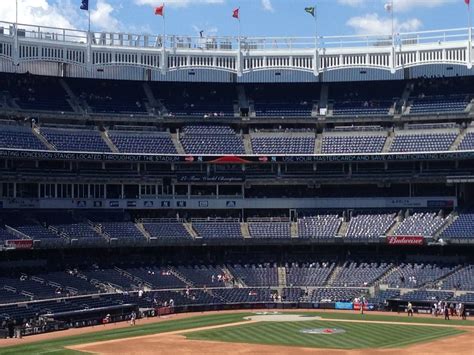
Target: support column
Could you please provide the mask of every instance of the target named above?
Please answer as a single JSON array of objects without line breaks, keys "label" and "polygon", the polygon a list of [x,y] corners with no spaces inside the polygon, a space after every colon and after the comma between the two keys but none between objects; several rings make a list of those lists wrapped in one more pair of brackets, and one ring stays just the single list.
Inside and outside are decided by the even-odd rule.
[{"label": "support column", "polygon": [[467,68],[470,69],[472,68],[472,43],[471,36],[472,36],[471,32],[471,28],[469,28],[469,37],[467,47]]},{"label": "support column", "polygon": [[93,63],[92,62],[92,41],[93,35],[91,31],[90,30],[87,34],[87,47],[86,52],[87,68],[88,72],[92,72]]},{"label": "support column", "polygon": [[392,44],[390,58],[390,69],[392,74],[395,74],[396,70],[396,53],[395,46],[396,45]]},{"label": "support column", "polygon": [[165,76],[168,70],[168,61],[167,63],[168,56],[166,51],[165,40],[163,40],[163,42],[161,54],[161,66],[160,64],[161,74]]},{"label": "support column", "polygon": [[14,37],[13,56],[13,64],[15,65],[19,65],[19,51],[18,32],[18,25],[19,24],[15,23],[13,29],[14,27]]},{"label": "support column", "polygon": [[315,48],[315,51],[313,57],[313,72],[314,76],[319,76],[319,71],[320,67],[319,62],[319,52],[318,48]]},{"label": "support column", "polygon": [[242,76],[243,72],[243,57],[241,47],[241,38],[239,34],[237,53],[236,58],[236,68],[237,76],[240,77]]}]

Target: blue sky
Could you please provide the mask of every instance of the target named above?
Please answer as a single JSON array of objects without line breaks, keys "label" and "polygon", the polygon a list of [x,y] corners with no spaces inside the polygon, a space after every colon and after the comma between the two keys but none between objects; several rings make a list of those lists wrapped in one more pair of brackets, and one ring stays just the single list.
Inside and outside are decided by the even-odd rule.
[{"label": "blue sky", "polygon": [[[390,15],[384,9],[384,4],[392,0],[222,0],[165,0],[167,34],[177,34],[196,35],[203,29],[205,34],[220,35],[235,35],[238,30],[237,21],[231,17],[233,8],[240,7],[242,34],[252,36],[312,36],[314,32],[314,22],[310,15],[304,12],[305,6],[317,6],[318,33],[322,35],[375,34],[389,34],[391,26]],[[100,31],[112,31],[159,34],[162,30],[162,19],[153,14],[153,7],[162,4],[162,0],[90,0],[93,29]],[[393,0],[395,23],[400,32],[463,27],[467,26],[467,7],[463,0]],[[19,0],[19,22],[26,23],[87,29],[87,12],[79,10],[80,0]],[[15,21],[15,0],[0,0],[0,21]]]}]

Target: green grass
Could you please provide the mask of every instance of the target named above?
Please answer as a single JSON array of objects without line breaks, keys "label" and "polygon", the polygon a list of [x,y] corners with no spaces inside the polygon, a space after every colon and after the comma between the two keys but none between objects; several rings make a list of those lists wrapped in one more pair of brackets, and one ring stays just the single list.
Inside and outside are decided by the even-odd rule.
[{"label": "green grass", "polygon": [[[315,348],[355,349],[368,348],[392,348],[399,347],[460,334],[465,332],[454,328],[387,324],[338,322],[324,321],[305,321],[303,322],[262,322],[212,330],[198,331],[185,334],[188,339],[258,344],[292,346]],[[325,334],[304,334],[299,331],[309,328],[335,328],[344,329],[346,333],[329,335]]]},{"label": "green grass", "polygon": [[319,316],[324,319],[334,319],[357,320],[377,321],[392,322],[400,322],[424,324],[438,324],[451,325],[474,326],[474,320],[462,320],[457,317],[451,317],[450,321],[444,320],[444,316],[434,317],[417,317],[416,315],[413,317],[409,317],[405,314],[395,315],[373,315],[369,313],[362,314],[347,312],[342,313],[320,312],[293,312],[296,314],[302,314],[315,316]]},{"label": "green grass", "polygon": [[64,337],[51,340],[29,343],[29,344],[0,348],[0,355],[27,354],[46,354],[63,355],[81,354],[78,352],[63,348],[66,346],[102,341],[155,334],[166,332],[216,325],[227,324],[243,321],[242,317],[250,314],[241,313],[239,314],[223,314],[199,316],[182,319],[166,321],[132,327],[127,327],[104,331],[100,331],[100,326],[97,327],[97,332],[73,336]]},{"label": "green grass", "polygon": [[[378,343],[368,344],[364,340],[370,332],[379,331],[380,335],[377,339],[383,339],[382,334],[390,334],[387,340],[391,341],[383,346],[395,346],[408,345],[414,342],[425,341],[442,336],[458,334],[462,331],[452,328],[442,328],[428,327],[429,324],[442,324],[474,326],[474,321],[453,320],[448,322],[441,318],[423,318],[392,315],[377,315],[352,313],[310,312],[299,312],[295,311],[294,314],[302,314],[321,317],[328,320],[322,321],[275,323],[258,323],[204,332],[194,332],[189,334],[189,338],[209,339],[216,340],[267,344],[270,342],[275,345],[278,340],[284,345],[330,347],[322,342],[327,342],[331,339],[346,337],[353,340],[344,341],[348,346],[355,347],[358,343],[362,347],[379,347]],[[0,355],[23,354],[43,354],[66,355],[79,354],[79,352],[66,349],[63,347],[73,345],[154,334],[179,330],[184,330],[207,326],[229,324],[242,321],[244,316],[253,315],[253,313],[242,313],[224,314],[198,315],[189,318],[159,322],[151,324],[107,330],[103,331],[99,325],[96,332],[81,335],[64,337],[50,340],[3,348],[0,348]],[[300,328],[315,328],[313,327],[338,328],[349,329],[346,334],[338,335],[311,335],[298,333]],[[373,321],[408,322],[427,324],[427,326],[416,326],[331,322],[330,319],[362,320]],[[236,329],[249,336],[237,339],[233,334]],[[208,334],[228,334],[223,338],[217,338]],[[260,330],[262,332],[259,341],[255,341]],[[292,336],[284,336],[287,331],[291,332]],[[303,344],[298,344],[297,339],[306,342]],[[281,329],[282,324],[288,329]],[[416,340],[412,337],[417,333]],[[294,337],[295,343],[290,342]],[[246,327],[251,327],[249,332]]]}]

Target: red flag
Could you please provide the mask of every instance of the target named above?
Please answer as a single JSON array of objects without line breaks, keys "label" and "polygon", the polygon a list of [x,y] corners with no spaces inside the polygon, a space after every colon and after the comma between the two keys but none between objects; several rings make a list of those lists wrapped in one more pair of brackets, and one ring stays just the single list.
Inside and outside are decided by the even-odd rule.
[{"label": "red flag", "polygon": [[164,4],[155,8],[155,15],[164,16]]},{"label": "red flag", "polygon": [[[232,17],[238,19],[239,19],[239,8],[237,8],[233,10],[233,12]],[[466,0],[468,1],[470,0]]]}]

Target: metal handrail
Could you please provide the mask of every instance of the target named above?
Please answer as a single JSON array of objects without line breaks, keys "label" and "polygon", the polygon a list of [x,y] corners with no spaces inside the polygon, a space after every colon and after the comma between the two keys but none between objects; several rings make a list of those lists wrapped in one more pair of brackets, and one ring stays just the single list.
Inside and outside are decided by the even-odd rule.
[{"label": "metal handrail", "polygon": [[[225,51],[237,49],[241,45],[244,50],[281,49],[314,49],[317,41],[320,48],[336,46],[341,47],[370,47],[391,46],[392,34],[387,33],[364,35],[340,35],[320,36],[316,38],[311,36],[293,37],[286,37],[280,36],[274,37],[252,36],[210,36],[202,37],[187,35],[167,35],[127,33],[123,32],[91,32],[90,38],[98,45],[118,47],[160,48],[163,40],[166,48],[175,48],[210,50],[221,50]],[[0,21],[1,37],[13,37],[17,28],[20,39],[38,39],[56,42],[79,43],[86,44],[89,37],[88,32],[80,29],[64,28]],[[469,29],[465,27],[457,28],[399,33],[395,34],[395,38],[414,40],[418,43],[428,41],[434,43],[439,41],[446,42],[469,40]]]}]

